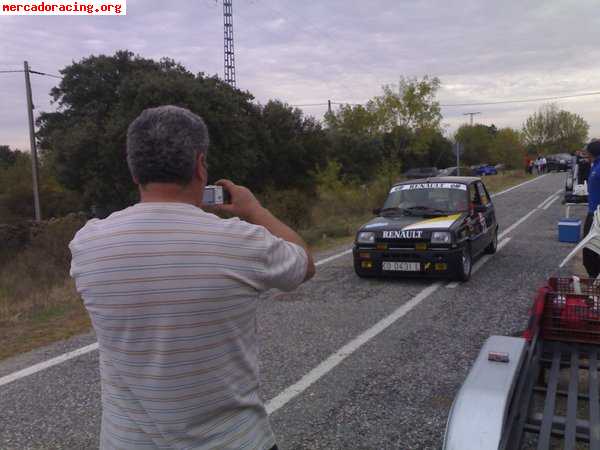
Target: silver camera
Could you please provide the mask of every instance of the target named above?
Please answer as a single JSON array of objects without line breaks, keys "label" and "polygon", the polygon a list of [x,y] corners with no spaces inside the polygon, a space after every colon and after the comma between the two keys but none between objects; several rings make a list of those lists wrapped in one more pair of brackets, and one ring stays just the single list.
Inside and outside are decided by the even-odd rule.
[{"label": "silver camera", "polygon": [[230,203],[230,196],[228,191],[224,190],[222,186],[211,185],[207,185],[204,190],[202,204],[207,205],[217,205],[226,204]]}]

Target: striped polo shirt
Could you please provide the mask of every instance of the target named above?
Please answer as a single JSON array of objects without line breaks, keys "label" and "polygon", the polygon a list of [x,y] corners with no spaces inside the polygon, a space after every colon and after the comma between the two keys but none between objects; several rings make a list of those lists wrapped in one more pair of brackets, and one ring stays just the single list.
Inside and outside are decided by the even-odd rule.
[{"label": "striped polo shirt", "polygon": [[72,256],[71,275],[90,315],[98,339],[103,407],[100,448],[104,450],[121,449],[268,449],[276,444],[264,406],[259,396],[258,349],[256,331],[257,294],[270,288],[294,290],[306,276],[307,255],[301,247],[274,236],[263,227],[235,219],[223,220],[192,205],[181,203],[140,203],[100,220],[90,220],[75,236],[70,245]]}]

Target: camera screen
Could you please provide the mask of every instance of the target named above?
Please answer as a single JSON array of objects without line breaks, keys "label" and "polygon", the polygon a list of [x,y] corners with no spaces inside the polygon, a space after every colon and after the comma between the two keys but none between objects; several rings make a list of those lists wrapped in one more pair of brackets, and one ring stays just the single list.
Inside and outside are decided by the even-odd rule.
[{"label": "camera screen", "polygon": [[213,189],[205,189],[203,195],[203,203],[206,204],[211,204],[215,202],[215,190]]}]

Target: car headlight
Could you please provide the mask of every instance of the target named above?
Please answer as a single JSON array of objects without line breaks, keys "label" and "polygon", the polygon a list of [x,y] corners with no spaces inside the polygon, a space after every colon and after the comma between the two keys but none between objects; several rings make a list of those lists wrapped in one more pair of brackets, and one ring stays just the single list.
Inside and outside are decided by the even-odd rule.
[{"label": "car headlight", "polygon": [[439,232],[433,232],[431,236],[431,243],[434,244],[450,244],[451,242],[451,233],[449,232],[441,232],[437,231]]},{"label": "car headlight", "polygon": [[373,232],[359,232],[357,238],[357,242],[361,244],[374,244],[375,242],[375,233]]}]

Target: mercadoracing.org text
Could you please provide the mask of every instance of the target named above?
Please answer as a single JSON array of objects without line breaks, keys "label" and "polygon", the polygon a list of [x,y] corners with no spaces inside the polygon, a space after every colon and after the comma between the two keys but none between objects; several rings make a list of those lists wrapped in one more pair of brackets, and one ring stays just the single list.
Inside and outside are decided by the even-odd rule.
[{"label": "mercadoracing.org text", "polygon": [[97,0],[93,2],[82,2],[70,0],[0,0],[0,15],[126,15],[126,0]]}]

